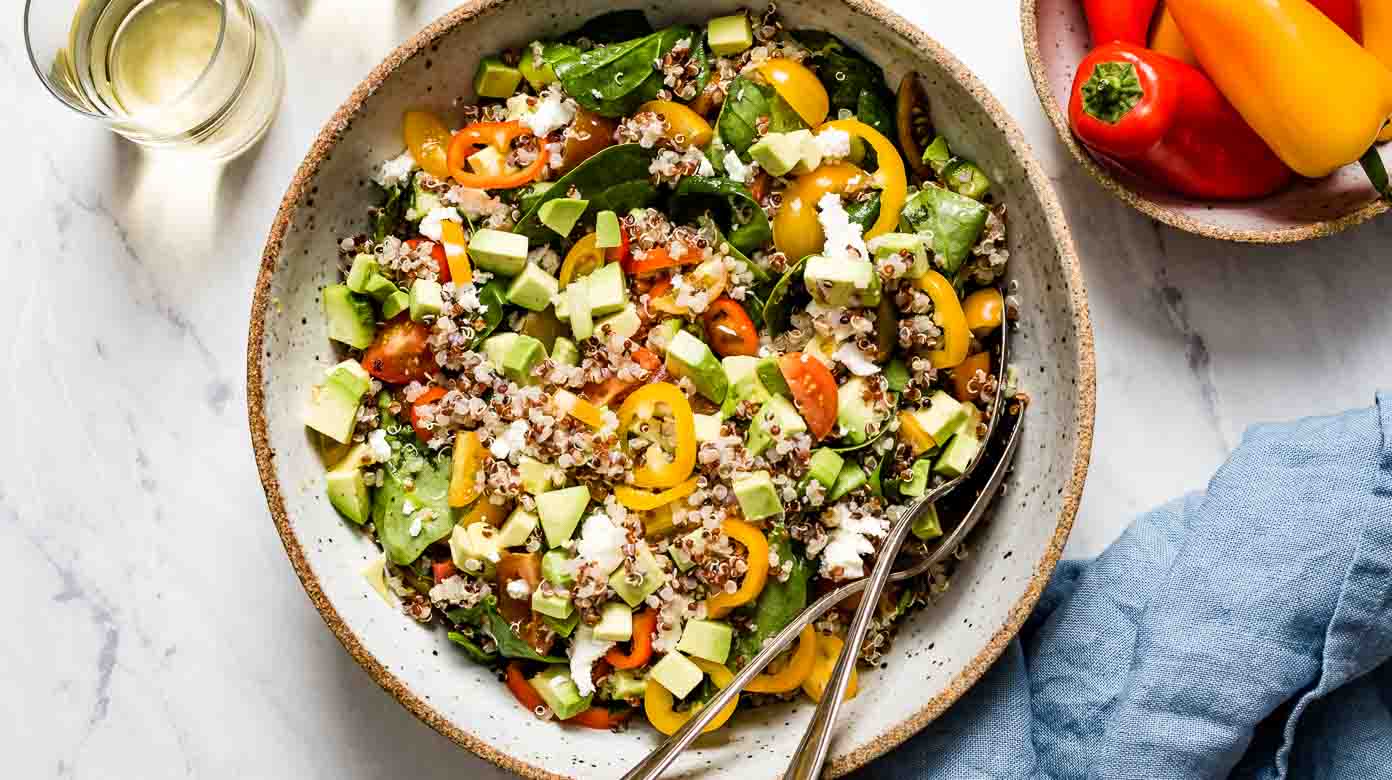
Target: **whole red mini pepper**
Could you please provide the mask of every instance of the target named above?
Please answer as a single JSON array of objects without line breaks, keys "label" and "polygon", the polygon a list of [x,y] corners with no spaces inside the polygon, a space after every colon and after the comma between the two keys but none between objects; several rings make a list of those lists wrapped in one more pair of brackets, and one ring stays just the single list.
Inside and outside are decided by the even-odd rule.
[{"label": "whole red mini pepper", "polygon": [[1144,44],[1159,0],[1084,0],[1084,9],[1091,33],[1093,45],[1097,46],[1116,41],[1139,44]]},{"label": "whole red mini pepper", "polygon": [[1192,198],[1229,200],[1261,197],[1282,188],[1291,178],[1292,172],[1248,125],[1201,71],[1180,61],[1133,44],[1116,42],[1098,47],[1082,61],[1075,79],[1069,106],[1070,125],[1077,136],[1092,151],[1167,189]]}]

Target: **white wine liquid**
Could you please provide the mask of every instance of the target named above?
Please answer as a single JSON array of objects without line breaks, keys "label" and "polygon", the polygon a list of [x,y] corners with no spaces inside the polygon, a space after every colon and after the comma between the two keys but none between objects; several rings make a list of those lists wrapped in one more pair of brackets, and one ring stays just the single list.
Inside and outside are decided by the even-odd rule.
[{"label": "white wine liquid", "polygon": [[130,12],[112,39],[109,55],[114,96],[126,112],[136,115],[154,111],[183,97],[209,66],[217,46],[222,24],[222,8],[213,0],[148,0]]}]

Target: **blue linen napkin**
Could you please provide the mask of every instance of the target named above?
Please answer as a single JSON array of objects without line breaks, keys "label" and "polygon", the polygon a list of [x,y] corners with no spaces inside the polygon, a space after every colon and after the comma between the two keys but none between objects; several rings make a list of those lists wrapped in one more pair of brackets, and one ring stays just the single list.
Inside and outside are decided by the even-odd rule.
[{"label": "blue linen napkin", "polygon": [[1392,430],[1392,395],[1382,394],[1373,408],[1288,424],[1255,426],[1202,493],[1182,498],[1144,515],[1105,553],[1091,562],[1064,561],[1018,640],[962,701],[915,738],[860,772],[859,777],[963,780],[970,778],[1117,778],[1127,780],[1174,778],[1312,778],[1316,780],[1392,778]]}]

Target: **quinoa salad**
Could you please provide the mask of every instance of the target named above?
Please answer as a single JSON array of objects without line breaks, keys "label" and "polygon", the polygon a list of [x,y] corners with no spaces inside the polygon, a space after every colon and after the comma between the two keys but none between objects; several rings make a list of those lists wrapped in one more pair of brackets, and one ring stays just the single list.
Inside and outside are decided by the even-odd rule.
[{"label": "quinoa salad", "polygon": [[[402,121],[403,153],[373,168],[380,199],[368,205],[364,233],[340,240],[339,281],[320,290],[328,332],[340,356],[310,393],[304,418],[325,459],[327,499],[382,550],[364,576],[383,598],[421,624],[440,625],[465,659],[493,669],[523,707],[562,726],[623,730],[636,715],[671,735],[818,594],[868,574],[893,520],[925,492],[963,473],[977,457],[999,384],[1010,381],[993,348],[1018,307],[1004,286],[1006,215],[988,174],[936,134],[919,81],[910,73],[895,91],[879,68],[831,33],[785,29],[771,7],[655,30],[640,11],[607,13],[572,33],[483,58],[471,94],[444,114],[410,110]],[[850,605],[808,628],[710,727],[722,726],[737,707],[822,693],[840,650]],[[948,566],[887,590],[859,658],[881,664],[901,617],[932,602],[948,585]],[[909,553],[930,549],[954,519],[945,507],[914,526]]]}]

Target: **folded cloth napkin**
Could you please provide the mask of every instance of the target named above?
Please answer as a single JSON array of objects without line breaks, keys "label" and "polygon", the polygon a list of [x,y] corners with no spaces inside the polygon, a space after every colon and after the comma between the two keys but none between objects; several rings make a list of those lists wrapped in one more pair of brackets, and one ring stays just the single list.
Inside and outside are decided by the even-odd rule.
[{"label": "folded cloth napkin", "polygon": [[1115,778],[1129,780],[1172,778],[1312,778],[1316,780],[1392,778],[1392,438],[1392,395],[1379,395],[1374,408],[1289,424],[1254,426],[1205,491],[1176,501],[1142,516],[1112,547],[1092,562],[1063,562],[1021,636],[963,700],[905,745],[862,770],[861,777],[930,779],[1005,778]]}]

